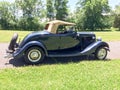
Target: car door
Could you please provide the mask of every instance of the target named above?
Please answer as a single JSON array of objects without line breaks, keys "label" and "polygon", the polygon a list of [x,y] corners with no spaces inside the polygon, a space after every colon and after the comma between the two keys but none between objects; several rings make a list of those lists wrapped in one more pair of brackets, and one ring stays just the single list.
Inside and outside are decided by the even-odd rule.
[{"label": "car door", "polygon": [[60,46],[60,36],[57,34],[50,34],[44,38],[46,38],[46,40],[44,40],[44,43],[48,51],[49,50],[53,50],[51,51],[57,50],[61,49],[60,48],[59,44]]},{"label": "car door", "polygon": [[60,35],[60,48],[61,50],[66,49],[72,48],[79,44],[80,41],[76,38],[76,35],[78,35],[74,32],[71,33],[63,34]]}]

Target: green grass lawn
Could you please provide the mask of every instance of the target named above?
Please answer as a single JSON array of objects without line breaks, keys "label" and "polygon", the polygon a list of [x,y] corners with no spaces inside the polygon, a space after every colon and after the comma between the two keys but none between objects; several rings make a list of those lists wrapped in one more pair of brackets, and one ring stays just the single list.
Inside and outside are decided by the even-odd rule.
[{"label": "green grass lawn", "polygon": [[[33,31],[16,31],[4,30],[0,30],[0,42],[9,42],[10,41],[12,36],[13,36],[14,33],[18,33],[19,34],[19,38],[22,40],[26,35],[32,32]],[[99,37],[100,36],[103,40],[104,41],[120,41],[120,31],[110,31],[112,32],[109,31],[107,32],[95,32],[96,36]]]},{"label": "green grass lawn", "polygon": [[[4,69],[0,69],[0,90],[119,90],[120,88],[120,60],[102,61],[95,61],[89,60],[91,61],[87,61],[83,60],[85,61],[80,61],[76,63],[71,62],[64,64],[58,63],[50,65],[49,64],[45,65],[33,66],[29,66],[14,68]],[[32,33],[28,31],[14,31],[4,30],[6,31],[0,30],[0,42],[9,42],[13,34],[13,33],[17,32],[21,38],[22,40],[28,33]],[[96,35],[102,37],[104,41],[120,41],[120,32],[116,31],[112,32],[95,32]]]},{"label": "green grass lawn", "polygon": [[120,31],[113,31],[109,32],[95,32],[95,33],[97,36],[98,38],[100,36],[103,40],[104,41],[120,41]]},{"label": "green grass lawn", "polygon": [[0,30],[0,42],[9,42],[11,39],[14,33],[18,33],[19,37],[21,40],[28,34],[32,32],[33,31],[19,31],[5,30]]},{"label": "green grass lawn", "polygon": [[1,69],[0,72],[0,89],[3,90],[119,90],[120,88],[120,60],[112,60],[110,61],[81,61],[77,63],[72,63],[72,62],[65,64],[58,64],[48,65],[34,66],[30,66],[18,68],[6,69]]}]

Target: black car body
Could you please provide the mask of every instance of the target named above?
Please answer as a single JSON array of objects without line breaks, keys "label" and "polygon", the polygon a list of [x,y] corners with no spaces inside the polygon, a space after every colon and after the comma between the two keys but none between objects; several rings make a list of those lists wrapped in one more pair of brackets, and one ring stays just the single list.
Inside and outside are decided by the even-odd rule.
[{"label": "black car body", "polygon": [[18,37],[18,34],[15,34],[12,39],[8,48],[7,53],[9,53],[8,57],[9,56],[13,56],[11,57],[18,58],[24,56],[26,62],[30,64],[37,64],[43,61],[45,56],[48,57],[67,57],[74,56],[89,55],[94,54],[97,59],[105,59],[107,55],[107,50],[109,50],[109,45],[101,40],[96,40],[96,37],[94,33],[90,32],[78,32],[73,30],[73,28],[65,31],[60,32],[56,32],[58,31],[57,29],[59,25],[67,25],[72,26],[76,24],[57,20],[49,22],[46,26],[45,29],[46,30],[35,32],[34,32],[26,36],[20,44],[17,44],[16,41]]}]

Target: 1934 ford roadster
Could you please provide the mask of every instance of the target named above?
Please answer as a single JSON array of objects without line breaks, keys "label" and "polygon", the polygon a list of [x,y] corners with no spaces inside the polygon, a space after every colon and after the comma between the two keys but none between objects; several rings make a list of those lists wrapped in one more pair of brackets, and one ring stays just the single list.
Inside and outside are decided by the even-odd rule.
[{"label": "1934 ford roadster", "polygon": [[104,42],[100,39],[96,39],[96,37],[94,33],[90,32],[78,32],[73,30],[73,28],[68,29],[70,30],[59,31],[61,30],[57,28],[61,25],[69,26],[73,26],[76,24],[63,21],[57,20],[53,20],[55,21],[48,22],[45,27],[45,30],[36,32],[33,32],[29,34],[24,38],[20,44],[17,43],[18,34],[14,34],[14,35],[12,38],[7,51],[7,56],[5,57],[9,57],[18,58],[23,56],[25,61],[26,62],[30,64],[37,64],[43,61],[45,56],[48,57],[67,57],[74,56],[89,55],[93,54],[96,58],[97,59],[101,60],[106,59],[107,53],[109,49],[109,45],[105,42]]}]

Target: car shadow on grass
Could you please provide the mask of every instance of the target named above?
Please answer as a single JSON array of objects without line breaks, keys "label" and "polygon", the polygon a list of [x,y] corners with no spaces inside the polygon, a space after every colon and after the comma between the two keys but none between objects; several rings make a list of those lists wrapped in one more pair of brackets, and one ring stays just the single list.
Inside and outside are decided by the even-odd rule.
[{"label": "car shadow on grass", "polygon": [[[81,61],[98,61],[100,60],[96,60],[93,56],[79,56],[75,57],[58,57],[54,58],[46,57],[43,62],[35,66],[47,65],[60,64],[64,64],[73,63],[77,63]],[[30,65],[26,63],[25,62],[23,57],[19,59],[14,60],[16,59],[13,59],[9,60],[9,64],[11,64],[15,67],[19,67],[28,66]],[[105,60],[103,61],[106,61],[111,60],[109,59]]]}]

